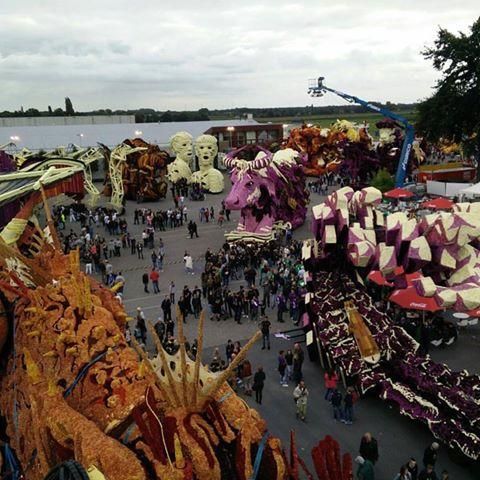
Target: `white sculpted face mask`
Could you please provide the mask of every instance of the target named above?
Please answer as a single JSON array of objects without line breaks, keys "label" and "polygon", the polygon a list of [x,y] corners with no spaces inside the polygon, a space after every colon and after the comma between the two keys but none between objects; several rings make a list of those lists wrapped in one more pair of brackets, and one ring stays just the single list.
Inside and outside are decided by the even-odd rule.
[{"label": "white sculpted face mask", "polygon": [[196,143],[196,150],[200,167],[206,167],[213,166],[214,159],[217,154],[218,150],[216,144],[209,142],[203,143]]}]

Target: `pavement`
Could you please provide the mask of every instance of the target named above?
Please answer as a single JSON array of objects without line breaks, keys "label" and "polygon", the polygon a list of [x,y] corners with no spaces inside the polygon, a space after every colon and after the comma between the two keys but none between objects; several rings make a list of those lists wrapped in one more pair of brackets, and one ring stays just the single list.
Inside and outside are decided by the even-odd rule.
[{"label": "pavement", "polygon": [[[279,383],[279,376],[276,370],[278,350],[291,347],[293,342],[272,337],[272,350],[262,350],[258,342],[251,350],[249,357],[254,369],[262,364],[267,375],[263,405],[257,405],[251,397],[244,397],[252,407],[257,408],[268,423],[269,431],[280,438],[288,450],[290,430],[295,428],[299,453],[313,472],[310,449],[328,433],[338,440],[342,452],[350,452],[354,459],[357,455],[361,437],[368,430],[378,440],[380,457],[375,469],[377,480],[392,480],[402,465],[413,455],[421,465],[424,448],[433,441],[433,437],[425,426],[400,415],[394,406],[373,397],[362,398],[355,404],[355,420],[352,426],[334,422],[330,404],[324,400],[323,371],[319,364],[310,362],[307,355],[303,369],[306,382],[310,393],[306,423],[296,420],[292,384],[287,388],[282,388]],[[142,307],[147,318],[155,322],[161,313],[160,305],[172,279],[176,285],[177,297],[185,284],[190,287],[201,286],[201,274],[204,265],[203,256],[208,246],[215,252],[224,242],[224,234],[237,226],[239,212],[232,212],[231,220],[221,227],[214,222],[204,223],[199,222],[199,211],[201,207],[214,206],[216,217],[225,194],[207,196],[206,200],[199,202],[186,201],[188,219],[192,218],[197,222],[199,238],[190,239],[186,226],[154,234],[157,246],[159,236],[164,240],[166,253],[163,271],[160,275],[160,294],[144,293],[141,277],[144,271],[151,269],[150,250],[144,249],[144,260],[139,259],[128,250],[123,250],[121,257],[111,259],[115,271],[121,270],[126,279],[124,302],[126,311],[134,317],[137,306]],[[480,325],[460,331],[458,341],[450,347],[434,350],[431,357],[436,361],[444,362],[454,369],[467,369],[472,373],[480,373],[478,358],[480,343]],[[216,346],[224,356],[224,346],[228,339],[239,340],[244,344],[257,329],[256,323],[246,320],[240,326],[231,319],[218,322],[206,319],[204,339],[204,360],[208,363]],[[451,457],[446,447],[442,445],[436,471],[439,476],[444,467],[449,471],[451,480],[480,480],[480,466],[478,462],[471,464],[460,464],[457,459]],[[170,196],[158,202],[138,204],[127,201],[126,216],[129,231],[138,239],[141,235],[143,225],[133,225],[133,211],[138,207],[142,207],[165,210],[174,204]],[[197,321],[189,315],[185,328],[185,334],[190,341],[197,337]],[[184,272],[183,259],[185,251],[189,251],[194,260],[194,276]],[[272,332],[289,329],[290,323],[278,324],[273,310],[267,309],[272,325]],[[306,223],[294,233],[294,239],[310,238],[310,222],[308,218]],[[323,197],[312,193],[311,206],[321,202]],[[232,289],[237,290],[244,280],[231,281]],[[100,226],[99,230],[108,240],[108,233]],[[147,349],[154,348],[150,338],[147,342]],[[227,178],[226,185],[231,185]]]}]

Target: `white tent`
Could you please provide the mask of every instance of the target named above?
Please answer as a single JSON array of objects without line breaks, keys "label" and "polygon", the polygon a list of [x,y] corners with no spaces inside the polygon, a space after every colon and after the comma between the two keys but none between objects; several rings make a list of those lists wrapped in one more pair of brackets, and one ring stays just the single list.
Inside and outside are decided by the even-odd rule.
[{"label": "white tent", "polygon": [[480,195],[480,183],[478,183],[466,188],[461,190],[458,192],[462,195],[469,196],[473,196]]}]

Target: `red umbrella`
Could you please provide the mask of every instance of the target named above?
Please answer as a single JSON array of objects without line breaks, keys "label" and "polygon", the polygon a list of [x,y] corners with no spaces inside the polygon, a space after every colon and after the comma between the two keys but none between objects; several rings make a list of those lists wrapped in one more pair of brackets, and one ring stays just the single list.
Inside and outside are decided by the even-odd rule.
[{"label": "red umbrella", "polygon": [[401,188],[395,188],[395,189],[385,192],[384,195],[385,197],[393,199],[406,199],[410,198],[414,196],[414,194],[408,190]]},{"label": "red umbrella", "polygon": [[[373,270],[368,274],[367,278],[375,283],[380,286],[387,286],[391,287],[395,285],[391,281],[395,281],[395,277],[399,277],[404,275],[404,270],[402,266],[395,268],[394,272],[388,276],[388,279],[385,278],[383,274],[379,271]],[[409,273],[410,274],[405,274],[405,279],[408,286],[412,285],[412,281],[423,277],[420,271]]]},{"label": "red umbrella", "polygon": [[439,210],[446,209],[451,209],[455,203],[449,199],[442,197],[438,197],[438,198],[424,202],[421,205],[422,208]]},{"label": "red umbrella", "polygon": [[405,289],[395,290],[390,297],[389,300],[397,304],[403,308],[413,310],[420,310],[433,312],[442,310],[433,297],[425,297],[418,295],[418,294],[414,286],[410,286]]},{"label": "red umbrella", "polygon": [[389,287],[393,286],[393,284],[387,281],[384,277],[381,272],[376,270],[372,270],[368,275],[367,278],[375,283],[380,286],[389,286]]}]

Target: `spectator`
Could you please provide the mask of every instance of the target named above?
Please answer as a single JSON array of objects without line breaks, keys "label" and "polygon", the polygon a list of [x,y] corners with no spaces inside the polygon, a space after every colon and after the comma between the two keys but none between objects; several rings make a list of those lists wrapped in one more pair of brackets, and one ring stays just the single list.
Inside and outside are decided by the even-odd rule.
[{"label": "spectator", "polygon": [[302,379],[294,390],[293,394],[296,404],[296,414],[297,418],[299,418],[303,421],[307,420],[306,419],[307,406],[308,396],[309,393],[307,389],[303,380]]},{"label": "spectator", "polygon": [[427,465],[432,465],[434,468],[436,463],[438,455],[439,445],[437,442],[432,442],[432,444],[427,447],[424,452],[423,461],[424,466],[427,467]]},{"label": "spectator", "polygon": [[165,321],[171,320],[171,302],[169,296],[170,295],[165,295],[165,297],[161,304],[161,309],[162,309]]},{"label": "spectator", "polygon": [[420,473],[418,477],[418,480],[438,480],[438,478],[434,470],[434,466],[430,464],[427,464],[425,468]]},{"label": "spectator", "polygon": [[144,286],[144,291],[145,293],[149,293],[148,287],[149,281],[149,276],[147,272],[144,272],[142,276],[142,282]]},{"label": "spectator", "polygon": [[286,362],[284,352],[283,350],[280,350],[278,358],[278,369],[280,376],[280,385],[284,387],[288,387],[287,381],[286,368]]},{"label": "spectator", "polygon": [[230,338],[227,342],[226,349],[226,355],[227,363],[230,363],[232,355],[234,351],[234,347],[233,343],[231,339]]},{"label": "spectator", "polygon": [[409,472],[411,476],[411,480],[417,480],[418,474],[418,466],[416,461],[414,457],[410,458],[406,466],[408,471]]},{"label": "spectator", "polygon": [[259,366],[254,376],[252,389],[255,391],[255,398],[257,403],[262,404],[263,393],[264,383],[266,376],[263,370],[263,367]]},{"label": "spectator", "polygon": [[357,480],[374,480],[375,478],[373,464],[369,460],[365,459],[361,456],[357,456],[355,461],[358,465],[357,474]]},{"label": "spectator", "polygon": [[264,350],[267,346],[269,351],[270,349],[270,329],[271,323],[265,315],[262,319],[261,325],[262,341],[262,350]]},{"label": "spectator", "polygon": [[184,261],[186,273],[190,273],[190,274],[194,275],[193,266],[193,260],[191,256],[188,252],[185,252],[184,259]]},{"label": "spectator", "polygon": [[338,377],[335,372],[334,369],[330,368],[324,375],[324,379],[326,391],[325,394],[325,400],[329,401],[331,400],[331,396],[333,392],[337,387]]},{"label": "spectator", "polygon": [[362,457],[366,459],[371,461],[373,465],[377,462],[379,457],[378,450],[378,444],[376,439],[367,431],[363,436],[360,443],[359,452]]},{"label": "spectator", "polygon": [[146,329],[145,316],[143,311],[141,307],[137,307],[136,323],[136,327],[138,330],[139,337],[144,345],[146,344]]},{"label": "spectator", "polygon": [[154,268],[151,269],[150,276],[149,276],[153,286],[153,290],[155,294],[160,292],[158,281],[159,281],[159,275],[158,271]]},{"label": "spectator", "polygon": [[293,379],[298,386],[303,377],[302,368],[303,363],[304,359],[304,353],[299,343],[295,343],[293,353]]},{"label": "spectator", "polygon": [[406,465],[402,465],[399,472],[394,478],[394,480],[411,480],[411,475],[408,470]]},{"label": "spectator", "polygon": [[252,394],[252,367],[250,361],[247,359],[245,359],[242,364],[242,368],[241,375],[243,381],[244,389],[246,395],[251,396]]},{"label": "spectator", "polygon": [[286,364],[286,368],[287,380],[292,380],[293,368],[293,355],[292,350],[288,349],[285,355]]},{"label": "spectator", "polygon": [[350,425],[353,423],[353,391],[352,387],[348,387],[344,398],[344,408],[343,423]]},{"label": "spectator", "polygon": [[342,401],[342,395],[341,393],[338,389],[334,389],[331,396],[331,402],[333,409],[333,415],[335,420],[337,421],[341,421],[342,419],[342,407],[341,409]]}]

